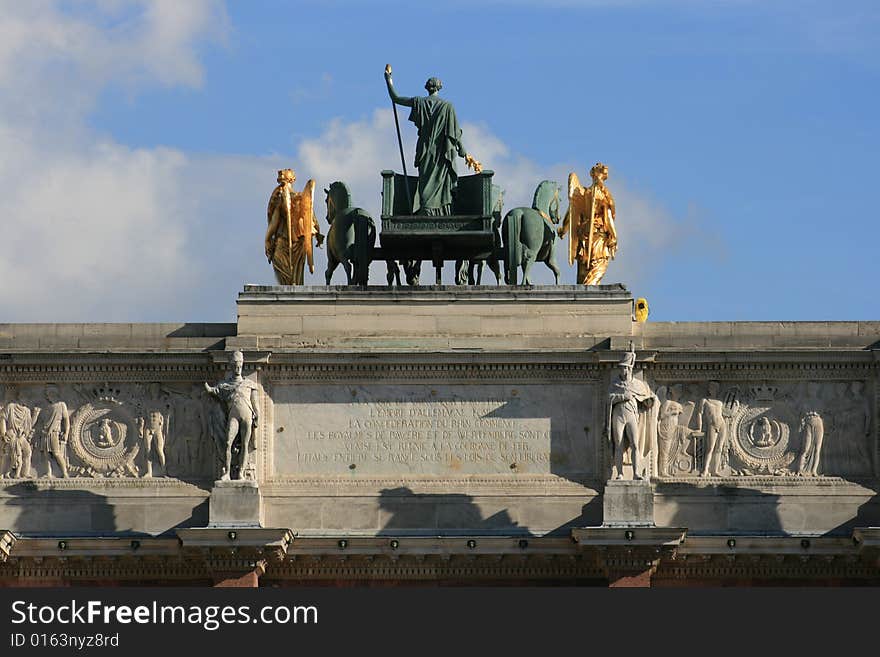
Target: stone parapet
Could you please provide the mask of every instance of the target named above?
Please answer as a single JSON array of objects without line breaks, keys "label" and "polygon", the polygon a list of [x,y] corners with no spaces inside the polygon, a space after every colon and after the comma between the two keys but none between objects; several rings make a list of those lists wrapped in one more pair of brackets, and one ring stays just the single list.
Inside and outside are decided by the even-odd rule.
[{"label": "stone parapet", "polygon": [[385,287],[358,289],[339,287],[246,286],[238,299],[238,329],[234,344],[246,349],[265,350],[442,351],[469,350],[490,351],[561,349],[589,349],[611,335],[630,335],[632,328],[632,296],[622,284],[588,287],[578,286],[488,287],[427,286],[412,289]]},{"label": "stone parapet", "polygon": [[224,339],[235,334],[236,324],[220,323],[52,323],[34,324],[22,323],[18,324],[0,324],[0,352],[52,352],[56,353],[73,352],[201,352],[212,349],[224,349]]}]

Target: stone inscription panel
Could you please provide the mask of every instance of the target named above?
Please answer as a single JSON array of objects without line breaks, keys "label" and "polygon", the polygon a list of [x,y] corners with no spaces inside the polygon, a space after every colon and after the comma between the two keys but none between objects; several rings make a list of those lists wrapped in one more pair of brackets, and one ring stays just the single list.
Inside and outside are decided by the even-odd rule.
[{"label": "stone inscription panel", "polygon": [[589,384],[513,385],[382,385],[360,386],[276,385],[271,392],[275,406],[274,475],[343,475],[400,476],[404,475],[551,474],[580,477],[595,473],[594,390]]}]

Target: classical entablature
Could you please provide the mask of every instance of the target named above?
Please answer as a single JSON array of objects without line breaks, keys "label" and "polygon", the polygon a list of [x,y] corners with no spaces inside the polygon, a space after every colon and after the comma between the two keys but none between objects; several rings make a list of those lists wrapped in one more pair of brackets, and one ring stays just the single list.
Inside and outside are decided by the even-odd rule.
[{"label": "classical entablature", "polygon": [[[0,433],[4,434],[0,468],[0,581],[91,584],[96,582],[300,584],[369,581],[584,583],[791,582],[878,583],[878,410],[880,322],[800,322],[634,323],[632,298],[622,285],[535,287],[310,288],[248,286],[238,297],[238,324],[0,325]],[[240,375],[231,353],[242,352]],[[628,445],[629,426],[638,445]]]}]

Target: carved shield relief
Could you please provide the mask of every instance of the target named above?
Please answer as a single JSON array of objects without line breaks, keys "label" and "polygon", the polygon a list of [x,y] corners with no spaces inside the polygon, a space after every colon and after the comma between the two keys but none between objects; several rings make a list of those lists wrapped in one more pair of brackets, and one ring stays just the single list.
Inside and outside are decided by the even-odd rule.
[{"label": "carved shield relief", "polygon": [[95,476],[123,476],[127,473],[135,473],[134,460],[139,451],[137,423],[134,418],[122,404],[112,401],[101,400],[83,405],[72,418],[70,440],[70,447],[84,465],[82,474],[89,474]]},{"label": "carved shield relief", "polygon": [[736,469],[745,469],[748,473],[759,474],[774,474],[789,467],[796,457],[792,442],[791,412],[783,405],[763,406],[742,406],[736,411],[731,419],[732,433],[732,456],[731,465]]}]

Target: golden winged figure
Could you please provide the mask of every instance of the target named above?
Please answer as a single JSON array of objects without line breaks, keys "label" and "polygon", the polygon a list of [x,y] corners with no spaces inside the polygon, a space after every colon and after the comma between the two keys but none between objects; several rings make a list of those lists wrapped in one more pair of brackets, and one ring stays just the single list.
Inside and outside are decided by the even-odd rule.
[{"label": "golden winged figure", "polygon": [[608,176],[608,167],[600,162],[593,166],[590,172],[592,183],[589,187],[583,187],[574,171],[569,175],[568,184],[569,207],[558,233],[561,239],[570,229],[569,256],[569,264],[578,263],[577,280],[580,285],[599,285],[606,271],[609,261],[615,257],[617,250],[617,234],[615,226],[615,204],[613,196],[604,183]]},{"label": "golden winged figure", "polygon": [[310,273],[314,273],[314,264],[312,239],[316,238],[317,246],[321,246],[324,237],[321,233],[314,212],[314,197],[315,181],[310,178],[301,192],[294,191],[293,186],[296,176],[291,168],[278,171],[277,186],[271,194],[267,210],[268,226],[265,241],[265,251],[267,259],[273,266],[278,283],[282,285],[302,285],[304,281],[304,269],[307,261]]}]

